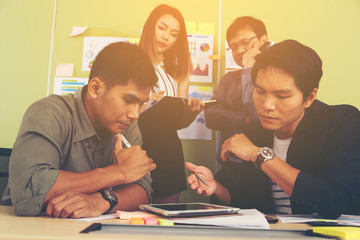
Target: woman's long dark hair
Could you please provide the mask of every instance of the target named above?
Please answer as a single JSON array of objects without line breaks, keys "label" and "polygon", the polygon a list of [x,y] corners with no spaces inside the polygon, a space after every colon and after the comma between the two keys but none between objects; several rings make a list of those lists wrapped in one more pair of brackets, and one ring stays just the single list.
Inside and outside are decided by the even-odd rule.
[{"label": "woman's long dark hair", "polygon": [[164,64],[166,72],[171,75],[174,79],[179,80],[185,80],[188,76],[192,68],[185,24],[183,17],[179,10],[165,4],[163,4],[156,7],[150,14],[147,20],[144,25],[142,32],[141,38],[139,44],[147,53],[150,57],[156,56],[155,45],[155,25],[159,18],[164,15],[169,14],[175,18],[179,22],[180,28],[177,39],[173,46],[169,50],[164,53]]}]

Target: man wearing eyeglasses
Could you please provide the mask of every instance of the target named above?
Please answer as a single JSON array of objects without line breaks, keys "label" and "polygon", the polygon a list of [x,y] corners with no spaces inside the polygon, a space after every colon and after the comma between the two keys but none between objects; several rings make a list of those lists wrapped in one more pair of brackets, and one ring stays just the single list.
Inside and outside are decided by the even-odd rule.
[{"label": "man wearing eyeglasses", "polygon": [[[268,43],[268,38],[266,28],[263,22],[250,16],[239,17],[227,28],[226,38],[234,59],[237,64],[244,69],[227,73],[221,80],[212,98],[222,102],[221,103],[205,110],[205,115],[206,127],[220,131],[220,135],[217,146],[217,157],[219,160],[219,148],[224,140],[230,137],[235,133],[241,132],[244,124],[258,119],[252,100],[251,95],[253,88],[251,80],[251,70],[254,63],[254,57],[260,53],[260,49]],[[232,156],[231,160],[236,161],[236,157]]]}]

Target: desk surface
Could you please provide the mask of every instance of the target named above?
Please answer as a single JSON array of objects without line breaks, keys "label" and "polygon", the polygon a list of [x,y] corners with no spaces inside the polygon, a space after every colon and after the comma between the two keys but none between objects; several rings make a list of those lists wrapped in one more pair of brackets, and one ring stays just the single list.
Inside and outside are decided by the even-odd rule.
[{"label": "desk surface", "polygon": [[[81,234],[80,232],[89,226],[92,223],[81,221],[77,221],[69,219],[61,219],[45,217],[20,217],[15,215],[13,207],[5,206],[0,206],[0,239],[89,239],[120,239],[130,239],[134,240],[141,239],[157,240],[170,239],[196,239],[196,240],[215,239],[278,239],[284,236],[289,240],[289,236],[284,235],[286,231],[276,231],[279,230],[302,230],[311,229],[311,227],[305,224],[285,224],[279,223],[270,225],[272,229],[276,229],[275,231],[265,230],[237,230],[228,234],[229,231],[212,231],[207,232],[194,229],[195,231],[189,232],[185,232],[170,230],[160,231],[149,231],[143,228],[133,229],[122,227],[122,231],[115,234],[108,233],[106,234],[99,232],[91,234]],[[112,219],[102,220],[101,223],[112,224],[121,224],[128,223],[126,220]],[[298,239],[304,236],[297,232],[293,237]],[[320,239],[315,237],[308,237],[308,239]]]}]

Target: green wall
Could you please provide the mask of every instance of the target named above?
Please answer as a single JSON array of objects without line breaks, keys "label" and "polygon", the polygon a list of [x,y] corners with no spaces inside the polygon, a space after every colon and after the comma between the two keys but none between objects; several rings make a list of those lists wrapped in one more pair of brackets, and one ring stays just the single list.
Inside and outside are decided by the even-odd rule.
[{"label": "green wall", "polygon": [[[209,22],[215,24],[214,54],[218,54],[218,43],[221,43],[220,53],[222,57],[219,70],[217,62],[214,62],[214,82],[207,85],[216,87],[219,73],[224,75],[224,42],[226,29],[237,16],[250,15],[263,20],[267,27],[270,40],[277,42],[284,39],[293,38],[315,49],[323,60],[324,74],[320,86],[318,98],[330,104],[348,103],[360,108],[360,83],[358,74],[360,50],[360,0],[337,1],[333,0],[245,0],[163,0],[57,0],[49,89],[51,94],[56,63],[75,63],[74,77],[88,77],[88,72],[81,72],[81,63],[83,36],[99,36],[140,37],[140,30],[151,10],[160,3],[166,3],[178,8],[183,14],[186,21]],[[54,5],[54,0],[0,0],[0,55],[1,90],[0,103],[1,114],[0,121],[0,147],[12,147],[24,112],[31,103],[47,95],[51,39]],[[215,141],[183,140],[185,159],[215,169]],[[72,26],[89,26],[88,30],[80,36],[70,37]],[[182,200],[205,200],[188,190],[182,194]],[[221,16],[219,25],[219,11],[221,7]],[[219,31],[222,35],[219,41]]]},{"label": "green wall", "polygon": [[53,7],[53,2],[45,0],[41,1],[9,0],[0,0],[0,56],[1,89],[0,102],[0,147],[12,147],[23,115],[28,106],[37,99],[44,97],[46,93],[51,31]]}]

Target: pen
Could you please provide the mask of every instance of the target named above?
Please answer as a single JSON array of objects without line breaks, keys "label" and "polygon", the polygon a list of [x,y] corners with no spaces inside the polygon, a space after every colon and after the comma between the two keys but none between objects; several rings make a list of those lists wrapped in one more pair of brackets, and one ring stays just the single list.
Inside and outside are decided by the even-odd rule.
[{"label": "pen", "polygon": [[119,134],[123,142],[127,148],[131,148],[131,145],[127,140],[124,135],[120,133],[121,134]]},{"label": "pen", "polygon": [[[127,148],[131,148],[131,145],[128,141],[123,134],[119,133],[120,137],[121,137],[122,141],[125,145]],[[147,173],[151,176],[150,172]]]},{"label": "pen", "polygon": [[208,187],[210,187],[208,184],[198,173],[194,172],[194,174],[202,183]]}]

